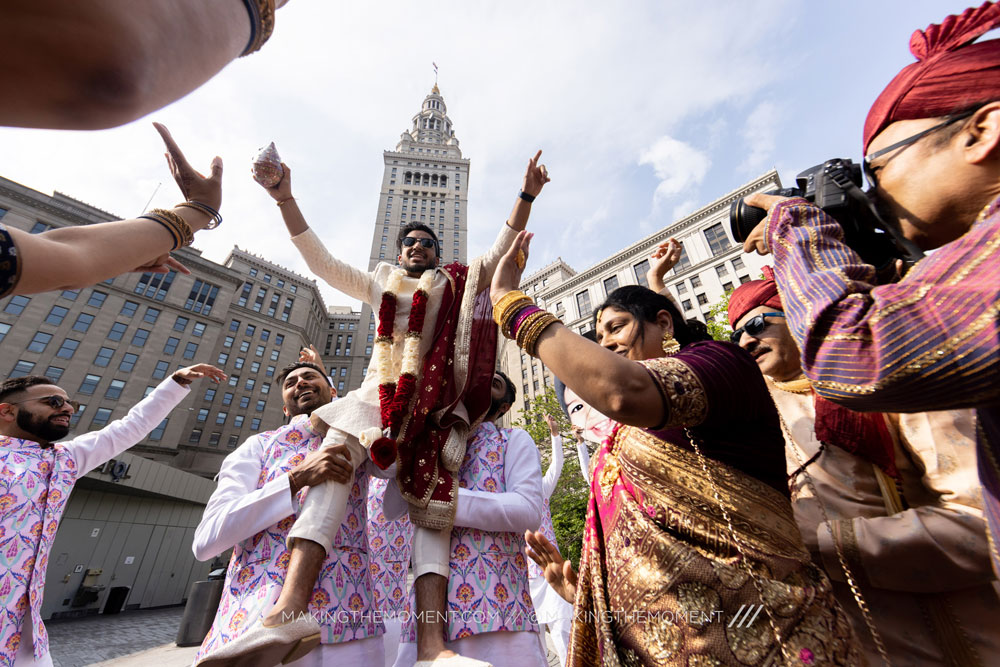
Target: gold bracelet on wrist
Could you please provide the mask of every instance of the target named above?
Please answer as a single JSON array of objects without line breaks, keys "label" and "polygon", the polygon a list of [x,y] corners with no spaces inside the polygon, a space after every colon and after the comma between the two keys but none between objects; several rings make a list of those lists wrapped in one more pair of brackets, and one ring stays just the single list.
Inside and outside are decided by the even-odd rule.
[{"label": "gold bracelet on wrist", "polygon": [[535,305],[534,301],[528,298],[524,298],[511,304],[501,313],[499,318],[501,330],[507,338],[513,338],[513,329],[519,315],[524,309],[532,307]]},{"label": "gold bracelet on wrist", "polygon": [[501,313],[503,313],[509,308],[511,304],[522,299],[530,298],[519,290],[511,290],[502,296],[493,306],[494,318],[495,322],[502,327],[502,321],[500,317]]},{"label": "gold bracelet on wrist", "polygon": [[190,246],[193,242],[194,234],[192,229],[185,219],[175,212],[167,209],[154,209],[139,217],[153,220],[168,228],[171,232],[175,239],[174,250],[182,246]]},{"label": "gold bracelet on wrist", "polygon": [[529,315],[517,328],[515,341],[518,346],[524,348],[524,342],[529,336],[541,317],[544,317],[545,311],[539,310]]},{"label": "gold bracelet on wrist", "polygon": [[249,16],[250,24],[250,36],[246,47],[240,55],[242,57],[258,51],[269,38],[273,32],[275,23],[275,0],[243,0]]},{"label": "gold bracelet on wrist", "polygon": [[552,324],[560,320],[549,312],[545,312],[543,317],[539,319],[530,336],[526,338],[524,349],[526,353],[533,357],[537,357],[537,348],[538,340],[547,328]]},{"label": "gold bracelet on wrist", "polygon": [[187,208],[198,211],[206,215],[210,218],[210,222],[205,228],[209,230],[217,228],[222,222],[222,215],[214,208],[201,202],[194,200],[189,200],[178,204],[173,208]]}]

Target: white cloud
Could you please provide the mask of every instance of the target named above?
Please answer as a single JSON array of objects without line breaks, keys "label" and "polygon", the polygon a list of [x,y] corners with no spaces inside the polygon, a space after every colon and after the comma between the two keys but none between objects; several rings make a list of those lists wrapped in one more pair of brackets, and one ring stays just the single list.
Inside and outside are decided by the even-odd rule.
[{"label": "white cloud", "polygon": [[673,221],[677,221],[693,212],[698,208],[700,203],[694,199],[688,199],[677,205],[673,208],[672,215]]},{"label": "white cloud", "polygon": [[654,203],[658,204],[681,193],[688,193],[701,184],[711,164],[708,155],[684,142],[669,136],[662,136],[652,146],[640,153],[639,164],[652,166],[659,181],[654,193]]},{"label": "white cloud", "polygon": [[769,166],[767,162],[773,158],[777,143],[778,133],[783,117],[781,109],[777,104],[769,101],[763,101],[748,115],[742,132],[746,149],[746,157],[739,167],[740,171],[746,173],[756,173]]}]

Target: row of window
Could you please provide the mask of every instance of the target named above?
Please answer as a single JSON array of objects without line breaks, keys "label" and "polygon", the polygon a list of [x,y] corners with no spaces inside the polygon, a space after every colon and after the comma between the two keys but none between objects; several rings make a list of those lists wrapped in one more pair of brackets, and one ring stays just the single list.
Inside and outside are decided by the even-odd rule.
[{"label": "row of window", "polygon": [[[250,308],[255,312],[264,312],[269,317],[279,317],[283,321],[288,322],[294,303],[294,297],[287,296],[284,305],[280,317],[278,312],[281,296],[278,292],[273,293],[265,311],[265,304],[268,291],[266,287],[259,287],[255,298]],[[253,292],[254,283],[247,281],[243,286],[237,301],[238,305],[242,307],[247,307]]]},{"label": "row of window", "polygon": [[[271,284],[272,280],[272,275],[268,273],[264,273],[261,278],[263,282]],[[284,279],[278,278],[275,283],[275,286],[280,289],[284,289],[286,285]],[[259,273],[258,268],[251,268],[248,274],[252,277],[258,277]],[[293,283],[289,283],[288,286],[289,291],[293,294],[297,292],[297,285]]]},{"label": "row of window", "polygon": [[[202,429],[195,429],[192,430],[187,441],[192,444],[200,444],[203,433]],[[221,438],[221,432],[211,432],[209,436],[208,445],[214,447],[219,445]],[[228,448],[235,449],[239,443],[239,436],[235,434],[231,434],[228,439]],[[254,419],[251,423],[252,427],[255,431],[259,429],[260,419]],[[257,426],[252,426],[255,421]]]}]

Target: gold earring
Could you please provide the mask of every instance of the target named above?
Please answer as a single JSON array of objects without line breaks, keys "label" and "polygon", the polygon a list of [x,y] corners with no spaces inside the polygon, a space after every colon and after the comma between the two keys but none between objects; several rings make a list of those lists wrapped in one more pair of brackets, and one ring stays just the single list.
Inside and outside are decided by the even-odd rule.
[{"label": "gold earring", "polygon": [[662,349],[666,356],[671,356],[677,353],[681,347],[679,343],[672,335],[671,331],[665,331],[662,338]]}]

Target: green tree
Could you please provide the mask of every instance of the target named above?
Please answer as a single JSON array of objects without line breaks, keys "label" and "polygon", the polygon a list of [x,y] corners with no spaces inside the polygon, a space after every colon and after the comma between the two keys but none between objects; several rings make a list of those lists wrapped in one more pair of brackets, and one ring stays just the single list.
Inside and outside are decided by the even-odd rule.
[{"label": "green tree", "polygon": [[547,386],[545,391],[533,399],[528,408],[519,412],[512,421],[514,427],[526,430],[534,441],[541,455],[543,473],[551,463],[551,442],[549,428],[544,416],[551,415],[556,421],[563,439],[564,465],[557,486],[550,499],[550,509],[554,531],[561,554],[578,566],[580,557],[589,493],[589,484],[581,473],[570,423],[558,402],[553,388]]},{"label": "green tree", "polygon": [[719,301],[713,304],[706,317],[706,324],[709,334],[714,340],[721,341],[729,341],[732,330],[728,323],[727,311],[729,302],[733,289],[728,289]]}]

